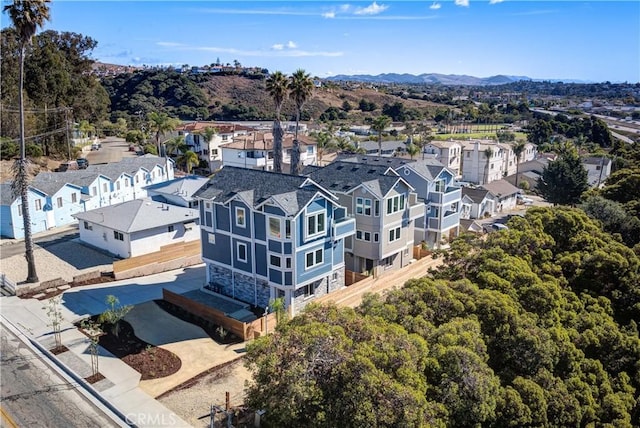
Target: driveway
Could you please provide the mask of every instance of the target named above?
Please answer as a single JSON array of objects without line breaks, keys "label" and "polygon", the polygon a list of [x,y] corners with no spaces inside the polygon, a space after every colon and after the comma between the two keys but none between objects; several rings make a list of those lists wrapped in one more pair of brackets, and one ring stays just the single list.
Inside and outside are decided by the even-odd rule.
[{"label": "driveway", "polygon": [[138,304],[123,318],[131,324],[137,337],[149,343],[163,348],[175,354],[181,359],[182,363],[180,370],[174,374],[160,379],[144,380],[140,382],[139,387],[153,397],[157,397],[175,387],[212,368],[239,358],[245,353],[245,343],[240,343],[228,345],[221,345],[210,338],[204,330],[199,327],[171,315],[159,307],[154,301]]}]

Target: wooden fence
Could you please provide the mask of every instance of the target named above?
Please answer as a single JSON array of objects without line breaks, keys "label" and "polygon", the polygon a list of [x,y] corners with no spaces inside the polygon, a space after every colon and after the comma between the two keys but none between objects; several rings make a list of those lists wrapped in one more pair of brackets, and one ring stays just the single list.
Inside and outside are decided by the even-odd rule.
[{"label": "wooden fence", "polygon": [[417,260],[419,260],[432,254],[432,250],[424,249],[421,244],[413,247],[413,258]]},{"label": "wooden fence", "polygon": [[161,247],[160,251],[113,262],[113,267],[114,275],[116,280],[124,279],[157,273],[201,263],[201,243],[199,239],[191,242],[171,244]]},{"label": "wooden fence", "polygon": [[276,328],[277,321],[275,313],[271,313],[266,316],[261,317],[251,322],[243,322],[226,316],[224,312],[165,289],[163,289],[163,299],[197,316],[214,324],[222,327],[244,341],[256,338],[267,333],[267,327],[269,332]]},{"label": "wooden fence", "polygon": [[370,277],[370,275],[359,273],[345,269],[345,286],[349,286],[355,283]]}]

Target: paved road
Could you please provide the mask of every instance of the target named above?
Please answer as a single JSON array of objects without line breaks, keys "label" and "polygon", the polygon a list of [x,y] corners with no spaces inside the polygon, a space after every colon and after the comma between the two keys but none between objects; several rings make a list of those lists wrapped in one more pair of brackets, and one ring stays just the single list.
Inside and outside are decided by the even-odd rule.
[{"label": "paved road", "polygon": [[1,376],[0,408],[2,412],[2,427],[119,427],[106,414],[77,391],[77,385],[70,383],[44,363],[41,356],[36,354],[28,347],[12,332],[0,324]]},{"label": "paved road", "polygon": [[128,152],[129,144],[123,138],[109,137],[107,139],[101,140],[102,147],[100,150],[87,152],[85,156],[88,160],[90,165],[116,162],[120,161],[124,157],[133,157],[137,156],[135,152]]},{"label": "paved road", "polygon": [[[47,248],[54,245],[80,237],[76,228],[69,230],[65,230],[57,233],[49,234],[45,236],[38,237],[34,237],[34,243],[36,247]],[[19,254],[24,254],[25,248],[22,240],[19,242],[15,242],[3,244],[0,249],[0,260],[4,260]]]}]

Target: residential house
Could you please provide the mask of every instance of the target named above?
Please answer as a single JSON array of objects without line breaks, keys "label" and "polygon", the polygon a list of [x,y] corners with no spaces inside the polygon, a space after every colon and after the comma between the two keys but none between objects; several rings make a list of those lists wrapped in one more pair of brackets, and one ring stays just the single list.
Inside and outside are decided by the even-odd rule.
[{"label": "residential house", "polygon": [[521,192],[521,190],[505,180],[498,180],[482,185],[481,187],[490,192],[495,198],[495,212],[499,213],[504,211],[508,211],[516,208],[517,202],[517,197]]},{"label": "residential house", "polygon": [[[222,160],[222,155],[221,146],[228,143],[232,142],[235,137],[249,134],[253,132],[253,128],[239,124],[230,123],[208,122],[198,122],[186,123],[178,129],[178,135],[185,135],[185,143],[189,149],[198,155],[199,159],[208,163],[210,172],[218,169],[213,165],[219,165]],[[215,132],[210,141],[205,141],[204,130],[211,127]]]},{"label": "residential house", "polygon": [[502,179],[505,155],[504,150],[500,145],[490,140],[463,141],[462,174],[462,181],[478,184],[483,184]]},{"label": "residential house", "polygon": [[468,232],[470,233],[483,234],[483,228],[482,224],[475,220],[471,219],[460,219],[460,233]]},{"label": "residential house", "polygon": [[423,147],[423,153],[432,155],[454,174],[456,179],[462,176],[461,164],[462,166],[462,146],[459,141],[450,140],[448,141],[431,141]]},{"label": "residential house", "polygon": [[202,256],[206,266],[206,289],[261,307],[266,307],[272,298],[283,298],[291,314],[297,314],[304,306],[318,297],[345,287],[345,238],[351,238],[355,232],[355,220],[347,215],[347,209],[340,204],[336,195],[316,183],[313,179],[252,169],[224,166],[195,195],[200,201]]},{"label": "residential house", "polygon": [[341,161],[375,165],[383,165],[394,170],[415,189],[419,201],[423,203],[422,216],[416,220],[414,230],[414,242],[423,242],[430,248],[438,248],[444,241],[448,241],[458,235],[461,194],[461,188],[453,184],[455,180],[454,173],[437,160],[431,157],[413,160],[398,158],[387,158],[374,156],[354,155],[339,156]]},{"label": "residential house", "polygon": [[590,156],[583,159],[583,164],[588,174],[588,182],[591,187],[600,187],[604,186],[606,180],[611,174],[612,160],[603,156],[599,157]]},{"label": "residential house", "polygon": [[[269,171],[273,170],[273,133],[255,133],[235,137],[233,142],[222,146],[222,161],[224,166],[229,166],[250,169],[257,169]],[[300,158],[303,165],[315,165],[317,161],[317,143],[306,136],[299,136]],[[294,136],[293,134],[285,134],[283,137],[283,172],[288,172],[290,167]]]},{"label": "residential house", "polygon": [[460,216],[461,219],[480,219],[491,216],[495,213],[496,200],[495,196],[489,191],[485,189],[479,188],[462,187],[461,209]]},{"label": "residential house", "polygon": [[46,214],[46,219],[47,229],[53,228],[75,223],[74,214],[83,209],[82,204],[82,187],[63,179],[56,178],[56,173],[43,173],[36,176],[29,185],[39,190],[46,195],[46,200],[43,209]]},{"label": "residential house", "polygon": [[[381,156],[386,157],[392,157],[402,153],[406,153],[406,148],[407,146],[404,141],[390,140],[392,141],[381,141]],[[378,155],[379,145],[377,141],[367,140],[369,141],[359,142],[355,144],[357,144],[357,148],[363,150],[365,154],[374,155]]]},{"label": "residential house", "polygon": [[162,246],[174,243],[187,242],[198,240],[200,236],[198,225],[199,220],[198,211],[194,209],[174,206],[144,198],[74,214],[79,223],[80,240],[89,245],[106,251],[119,257],[127,258],[155,252]]},{"label": "residential house", "polygon": [[361,273],[370,273],[375,276],[385,270],[402,268],[412,261],[416,220],[424,214],[424,205],[418,199],[413,187],[392,168],[386,165],[376,165],[337,161],[323,167],[308,167],[302,172],[324,188],[336,194],[340,205],[345,206],[349,215],[354,216],[356,221],[356,233],[354,238],[347,238],[345,261],[347,269]]},{"label": "residential house", "polygon": [[198,199],[193,196],[204,184],[208,182],[207,178],[191,175],[164,182],[151,185],[146,187],[147,195],[153,200],[159,202],[163,202],[178,206],[190,208],[198,208]]},{"label": "residential house", "polygon": [[[20,195],[13,196],[11,182],[0,183],[0,235],[6,238],[19,239],[24,238],[24,225],[22,203]],[[44,209],[47,199],[47,195],[41,191],[29,186],[28,191],[29,210],[31,221],[31,230],[33,234],[47,230],[49,226],[47,222],[47,215]]]}]

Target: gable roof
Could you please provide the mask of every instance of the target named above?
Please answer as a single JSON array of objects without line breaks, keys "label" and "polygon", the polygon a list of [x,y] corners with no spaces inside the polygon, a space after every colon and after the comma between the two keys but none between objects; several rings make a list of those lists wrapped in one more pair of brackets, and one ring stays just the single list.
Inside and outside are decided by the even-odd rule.
[{"label": "gable roof", "polygon": [[505,197],[516,194],[521,192],[520,189],[513,185],[507,181],[501,179],[482,185],[483,188],[490,191],[494,195],[500,198]]},{"label": "gable roof", "polygon": [[340,161],[337,161],[321,168],[305,168],[302,173],[308,176],[327,190],[343,193],[349,193],[358,187],[364,185],[378,197],[383,197],[388,194],[390,190],[394,188],[399,181],[403,182],[410,188],[412,187],[407,183],[391,168],[392,173],[388,173],[390,167],[387,165],[374,165]]},{"label": "gable roof", "polygon": [[337,160],[345,162],[360,163],[370,165],[384,165],[392,168],[397,171],[401,167],[406,167],[411,169],[429,181],[433,181],[445,168],[443,164],[433,157],[428,157],[424,159],[417,159],[413,160],[397,157],[382,157],[371,155],[346,154],[337,156]]},{"label": "gable roof", "polygon": [[85,212],[80,212],[72,215],[79,220],[99,224],[107,228],[119,231],[125,233],[130,233],[178,223],[192,222],[199,219],[199,212],[194,209],[187,208],[156,202],[148,198],[144,198],[125,202],[119,204],[103,207]]},{"label": "gable roof", "polygon": [[30,184],[31,186],[40,190],[50,196],[56,193],[67,184],[80,188],[85,187],[94,182],[100,174],[96,172],[84,172],[87,170],[82,170],[80,171],[54,172],[42,172],[37,175]]},{"label": "gable roof", "polygon": [[116,179],[123,174],[127,174],[132,175],[138,172],[142,168],[151,171],[157,166],[159,166],[166,170],[166,158],[164,158],[148,154],[147,155],[131,158],[124,158],[118,162],[111,163],[107,164],[89,165],[85,171],[90,172],[99,173],[104,175],[112,180]]},{"label": "gable roof", "polygon": [[462,187],[462,197],[468,197],[474,203],[481,203],[487,196],[490,192],[488,190],[480,188]]},{"label": "gable roof", "polygon": [[[222,145],[222,147],[226,149],[243,150],[273,150],[274,138],[272,133],[254,133],[247,135],[242,135],[234,137],[232,142]],[[293,147],[294,135],[290,134],[285,134],[282,141],[282,145],[284,149]],[[304,136],[299,136],[298,139],[300,146],[316,145],[314,141],[310,140]]]},{"label": "gable roof", "polygon": [[12,186],[11,188],[12,184],[9,180],[8,182],[0,183],[0,205],[11,205],[15,201],[18,196],[13,196]]},{"label": "gable roof", "polygon": [[205,183],[203,187],[195,193],[194,197],[219,201],[226,203],[235,196],[239,196],[248,203],[255,207],[270,199],[278,203],[287,215],[296,215],[316,196],[318,192],[322,192],[327,198],[332,198],[333,195],[328,194],[319,186],[307,177],[282,174],[266,171],[241,168],[229,166],[225,166]]}]

